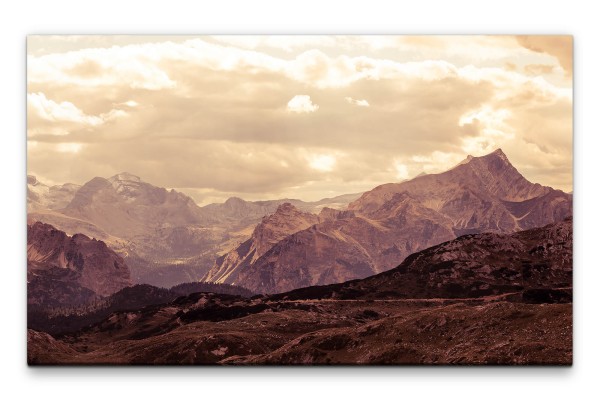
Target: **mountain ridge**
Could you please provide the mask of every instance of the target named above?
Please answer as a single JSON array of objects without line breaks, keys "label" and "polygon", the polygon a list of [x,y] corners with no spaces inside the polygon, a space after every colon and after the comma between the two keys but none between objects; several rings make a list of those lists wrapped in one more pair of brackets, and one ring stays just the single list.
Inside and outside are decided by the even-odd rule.
[{"label": "mountain ridge", "polygon": [[241,270],[253,263],[274,245],[289,235],[318,223],[319,219],[317,215],[301,211],[290,203],[286,202],[278,206],[275,213],[264,217],[254,229],[250,238],[239,246],[216,260],[213,266],[201,280],[218,283],[228,282],[233,284],[237,282]]},{"label": "mountain ridge", "polygon": [[238,283],[256,292],[271,293],[288,291],[302,286],[321,285],[361,278],[390,269],[412,253],[463,235],[485,232],[510,233],[559,221],[572,214],[572,197],[564,192],[529,182],[512,165],[502,150],[499,149],[485,156],[467,158],[466,161],[443,173],[423,175],[397,184],[382,184],[350,203],[345,213],[326,211],[327,217],[317,225],[290,235],[274,246],[255,262],[243,270]]},{"label": "mountain ridge", "polygon": [[[36,222],[28,226],[27,235],[27,252],[28,292],[36,292],[38,288],[34,288],[36,283],[43,287],[48,280],[57,282],[62,281],[73,289],[78,285],[95,293],[102,296],[109,295],[131,284],[129,268],[121,257],[107,247],[104,242],[90,238],[82,234],[77,234],[70,236],[48,224]],[[50,293],[51,297],[59,294]],[[44,289],[40,288],[42,295]]]}]

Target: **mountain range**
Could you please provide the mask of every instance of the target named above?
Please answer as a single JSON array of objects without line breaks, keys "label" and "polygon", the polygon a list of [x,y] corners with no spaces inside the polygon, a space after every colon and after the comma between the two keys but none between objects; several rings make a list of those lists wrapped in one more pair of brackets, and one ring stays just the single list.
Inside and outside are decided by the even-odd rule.
[{"label": "mountain range", "polygon": [[351,194],[309,202],[290,199],[250,202],[237,198],[231,198],[220,204],[212,204],[201,207],[185,194],[152,185],[129,173],[121,173],[107,179],[96,177],[81,186],[70,184],[50,187],[41,183],[33,176],[28,176],[28,222],[42,221],[70,234],[80,233],[103,241],[125,259],[130,267],[133,281],[168,287],[182,282],[198,280],[204,275],[218,257],[247,240],[255,227],[263,217],[276,211],[281,203],[290,203],[303,210],[317,211],[326,206],[344,207],[361,194]]},{"label": "mountain range", "polygon": [[32,176],[28,177],[28,222],[43,221],[70,235],[81,234],[100,240],[122,257],[129,267],[132,282],[168,287],[184,282],[201,281],[239,285],[258,293],[276,293],[309,286],[336,283],[366,277],[389,270],[413,253],[462,235],[486,232],[506,234],[559,221],[572,214],[572,195],[528,181],[512,165],[501,149],[481,157],[470,156],[453,168],[440,174],[424,174],[400,183],[384,184],[362,194],[350,194],[314,202],[287,199],[251,202],[232,197],[223,203],[200,207],[186,194],[152,185],[129,173],[121,173],[107,179],[97,177],[82,185],[46,186]]},{"label": "mountain range", "polygon": [[[453,168],[440,174],[425,174],[401,183],[385,184],[365,193],[349,205],[345,211],[324,207],[317,216],[299,218],[301,212],[289,206],[283,211],[277,210],[274,215],[262,221],[249,240],[219,259],[204,278],[205,280],[242,285],[250,290],[261,293],[285,292],[296,288],[334,283],[370,276],[391,269],[412,253],[455,238],[461,235],[486,232],[495,233],[511,233],[560,221],[572,214],[572,195],[528,181],[512,165],[501,149],[481,157],[469,157]],[[278,232],[278,241],[267,250],[258,237],[256,230]],[[290,220],[290,224],[282,226],[281,222]],[[254,252],[260,244],[262,252]],[[304,225],[317,221],[309,227]]]}]

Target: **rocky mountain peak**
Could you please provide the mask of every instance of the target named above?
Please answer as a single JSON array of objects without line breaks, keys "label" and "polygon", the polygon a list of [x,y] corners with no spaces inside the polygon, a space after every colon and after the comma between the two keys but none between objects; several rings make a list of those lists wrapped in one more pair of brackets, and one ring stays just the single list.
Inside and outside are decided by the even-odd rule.
[{"label": "rocky mountain peak", "polygon": [[205,276],[203,280],[221,283],[238,283],[240,273],[280,241],[297,232],[308,228],[318,223],[319,219],[317,215],[299,210],[288,201],[279,205],[274,213],[263,217],[262,221],[256,226],[250,238],[235,249],[218,259],[213,267]]},{"label": "rocky mountain peak", "polygon": [[229,197],[225,202],[225,204],[230,205],[235,205],[244,204],[247,202],[242,199],[238,197]]},{"label": "rocky mountain peak", "polygon": [[136,182],[138,183],[142,181],[140,177],[130,173],[126,172],[122,172],[111,177],[108,180],[112,183],[119,181],[123,181]]},{"label": "rocky mountain peak", "polygon": [[131,284],[129,269],[122,258],[106,246],[104,242],[92,239],[82,234],[76,234],[72,237],[48,224],[37,222],[27,228],[27,252],[28,274],[34,277],[53,277],[57,269],[71,273],[65,279],[89,289],[102,296],[110,295],[122,288]]},{"label": "rocky mountain peak", "polygon": [[285,202],[278,206],[275,212],[277,214],[282,214],[287,215],[296,213],[300,213],[302,212],[290,203],[289,202]]},{"label": "rocky mountain peak", "polygon": [[501,148],[499,148],[497,149],[491,153],[489,154],[491,155],[495,155],[502,158],[507,159],[506,155]]},{"label": "rocky mountain peak", "polygon": [[500,147],[494,151],[485,155],[476,157],[469,154],[463,161],[458,164],[455,168],[460,166],[467,165],[478,168],[484,166],[488,167],[492,167],[496,169],[504,169],[509,168],[513,169],[518,172],[511,163],[506,155]]}]

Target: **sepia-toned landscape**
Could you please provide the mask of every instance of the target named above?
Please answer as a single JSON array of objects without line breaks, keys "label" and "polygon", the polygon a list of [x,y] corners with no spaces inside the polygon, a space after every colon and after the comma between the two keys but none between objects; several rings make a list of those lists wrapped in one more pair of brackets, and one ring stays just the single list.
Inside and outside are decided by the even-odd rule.
[{"label": "sepia-toned landscape", "polygon": [[27,356],[29,365],[206,365],[404,365],[572,365],[573,188],[572,177],[572,37],[563,36],[29,36],[27,54]]}]

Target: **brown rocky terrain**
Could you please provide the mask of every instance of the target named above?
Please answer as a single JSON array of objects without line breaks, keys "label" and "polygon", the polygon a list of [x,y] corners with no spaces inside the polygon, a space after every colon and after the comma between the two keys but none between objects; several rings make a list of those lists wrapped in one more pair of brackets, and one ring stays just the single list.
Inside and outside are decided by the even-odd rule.
[{"label": "brown rocky terrain", "polygon": [[484,157],[470,157],[454,168],[444,173],[423,175],[398,184],[385,184],[365,193],[343,212],[324,208],[320,215],[320,223],[286,237],[240,273],[237,283],[256,292],[271,293],[288,291],[300,287],[327,284],[365,277],[391,269],[410,254],[464,234],[487,232],[494,233],[510,233],[559,221],[572,214],[572,195],[527,181],[510,163],[502,151],[498,150]]},{"label": "brown rocky terrain", "polygon": [[466,235],[410,255],[396,268],[364,279],[318,287],[309,287],[271,296],[272,299],[412,299],[434,299],[469,298],[514,293],[526,299],[533,297],[548,298],[569,296],[572,283],[572,249],[573,245],[572,230],[572,217],[561,222],[508,235],[491,233]]},{"label": "brown rocky terrain", "polygon": [[276,295],[248,297],[201,292],[183,296],[163,304],[112,312],[107,318],[80,331],[54,336],[30,329],[28,339],[28,360],[30,364],[474,364],[547,364],[568,365],[572,363],[572,307],[571,303],[572,241],[572,219],[563,222],[512,234],[488,234],[468,235],[414,254],[395,269],[369,278],[332,285],[306,288]]},{"label": "brown rocky terrain", "polygon": [[47,224],[37,222],[28,226],[27,239],[28,303],[33,304],[44,304],[50,302],[56,302],[60,297],[61,292],[60,288],[67,289],[71,293],[81,291],[89,295],[96,294],[103,296],[109,295],[131,284],[129,269],[122,258],[107,247],[104,242],[90,238],[82,234],[71,236]]},{"label": "brown rocky terrain", "polygon": [[386,300],[360,301],[255,301],[239,298],[199,293],[160,307],[150,307],[136,311],[115,313],[102,322],[76,334],[55,337],[29,329],[28,360],[34,364],[282,364],[544,364],[569,365],[572,360],[572,307],[570,303],[520,303],[486,299],[466,300],[447,304],[443,301]]}]

